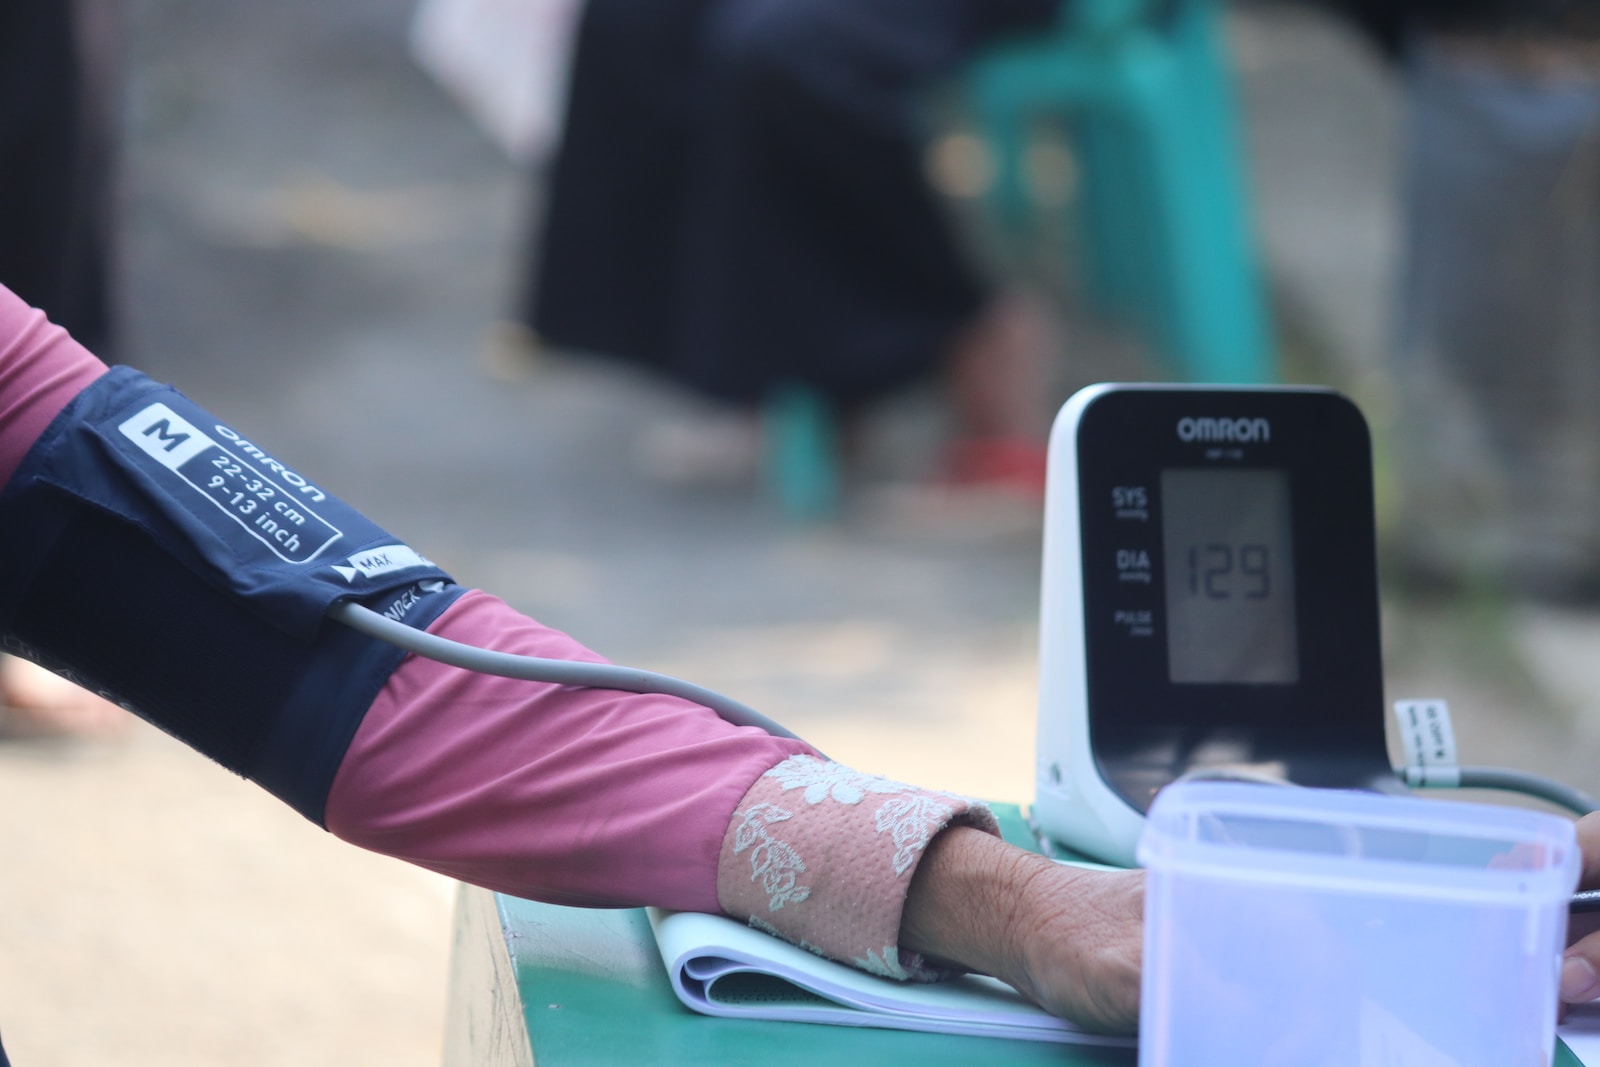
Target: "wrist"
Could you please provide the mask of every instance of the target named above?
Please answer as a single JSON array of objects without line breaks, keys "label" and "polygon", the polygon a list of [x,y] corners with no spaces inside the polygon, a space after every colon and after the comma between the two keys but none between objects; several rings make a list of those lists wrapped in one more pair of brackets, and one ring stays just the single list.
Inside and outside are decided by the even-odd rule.
[{"label": "wrist", "polygon": [[1143,873],[1138,871],[1092,871],[1060,865],[989,836],[957,827],[946,831],[931,843],[907,895],[900,934],[902,947],[999,978],[1042,1007],[1096,1032],[1125,1033],[1133,1031],[1138,1019],[1139,966],[1142,944]]},{"label": "wrist", "polygon": [[1026,940],[1018,917],[1037,913],[1032,898],[1036,881],[1053,866],[1049,861],[1022,851],[983,831],[961,826],[947,829],[929,844],[907,894],[901,929],[901,946],[939,961],[1006,980],[1031,996],[1031,982],[1024,965]]}]

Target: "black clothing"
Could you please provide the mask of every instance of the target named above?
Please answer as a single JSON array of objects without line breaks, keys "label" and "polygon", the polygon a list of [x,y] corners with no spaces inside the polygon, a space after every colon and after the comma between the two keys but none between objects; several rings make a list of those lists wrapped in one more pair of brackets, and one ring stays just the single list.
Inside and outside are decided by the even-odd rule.
[{"label": "black clothing", "polygon": [[0,6],[0,281],[69,331],[81,343],[104,358],[111,358],[109,281],[111,192],[108,101],[100,98],[95,71],[90,70],[76,18],[76,5],[68,0],[10,0]]},{"label": "black clothing", "polygon": [[690,388],[727,401],[757,402],[779,383],[801,381],[846,404],[871,399],[929,376],[958,330],[974,318],[988,294],[922,173],[922,91],[959,68],[982,44],[1008,29],[1044,26],[1054,17],[1059,0],[589,0],[579,29],[564,140],[554,170],[526,318],[543,339],[559,346],[617,356],[657,369]]},{"label": "black clothing", "polygon": [[1600,0],[1315,0],[1320,4],[1350,19],[1388,54],[1397,56],[1403,52],[1409,34],[1418,29],[1449,33],[1496,34],[1507,32],[1600,37]]}]

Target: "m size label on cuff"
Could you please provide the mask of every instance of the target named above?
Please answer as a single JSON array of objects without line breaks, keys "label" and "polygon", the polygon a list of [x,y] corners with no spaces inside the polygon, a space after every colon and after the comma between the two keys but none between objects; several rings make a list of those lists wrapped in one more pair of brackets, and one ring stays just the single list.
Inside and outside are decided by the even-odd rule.
[{"label": "m size label on cuff", "polygon": [[310,505],[325,498],[323,492],[219,424],[218,435],[229,438],[230,448],[161,403],[152,403],[120,423],[117,430],[147,455],[171,471],[275,555],[289,563],[309,563],[343,535],[340,530],[317,515]]}]

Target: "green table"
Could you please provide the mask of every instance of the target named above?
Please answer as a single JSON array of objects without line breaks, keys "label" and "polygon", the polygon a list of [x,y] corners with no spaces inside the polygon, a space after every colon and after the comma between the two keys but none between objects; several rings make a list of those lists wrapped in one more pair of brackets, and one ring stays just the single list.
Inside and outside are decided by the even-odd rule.
[{"label": "green table", "polygon": [[[818,1025],[718,1019],[691,1013],[673,995],[644,910],[583,910],[537,903],[464,886],[458,896],[451,969],[445,1067],[573,1067],[584,1065],[704,1063],[772,1067],[789,1065],[910,1063],[919,1067],[1050,1064],[1059,1067],[1132,1067],[1137,1061],[1132,1050]],[[1037,845],[1016,806],[994,805],[1006,838],[1027,848]]]},{"label": "green table", "polygon": [[[588,1065],[698,1063],[768,1067],[799,1065],[909,1064],[919,1067],[1050,1064],[1060,1067],[1133,1067],[1138,1057],[1131,1050],[818,1025],[718,1019],[699,1015],[685,1009],[673,995],[644,910],[590,910],[542,904],[463,886],[457,902],[444,1067],[584,1067]],[[1017,808],[996,806],[1007,839],[1031,848],[1031,836]],[[1564,1045],[1559,1045],[1552,1067],[1583,1067]]]},{"label": "green table", "polygon": [[504,1067],[697,1063],[767,1067],[907,1063],[923,1067],[969,1067],[973,1064],[1035,1064],[1132,1067],[1137,1057],[1126,1050],[804,1024],[718,1019],[695,1014],[682,1007],[671,990],[643,910],[597,911],[550,906],[467,888],[460,898],[445,1065],[454,1067]]}]

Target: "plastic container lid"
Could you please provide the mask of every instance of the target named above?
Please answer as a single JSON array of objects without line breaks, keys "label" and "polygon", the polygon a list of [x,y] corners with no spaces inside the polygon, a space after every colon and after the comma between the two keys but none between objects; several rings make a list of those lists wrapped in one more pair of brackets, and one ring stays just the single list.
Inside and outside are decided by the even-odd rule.
[{"label": "plastic container lid", "polygon": [[1570,894],[1581,863],[1571,820],[1539,812],[1452,801],[1265,785],[1193,781],[1170,785],[1154,801],[1137,852],[1147,874],[1139,1056],[1141,1067],[1214,1067],[1218,1065],[1403,1064],[1421,1067],[1498,1067],[1549,1064],[1554,1042],[1560,959]]},{"label": "plastic container lid", "polygon": [[1428,897],[1482,903],[1493,901],[1529,905],[1566,897],[1576,883],[1580,861],[1571,820],[1535,811],[1402,796],[1224,782],[1181,782],[1162,791],[1151,808],[1137,853],[1140,864],[1153,870],[1227,881]]}]

